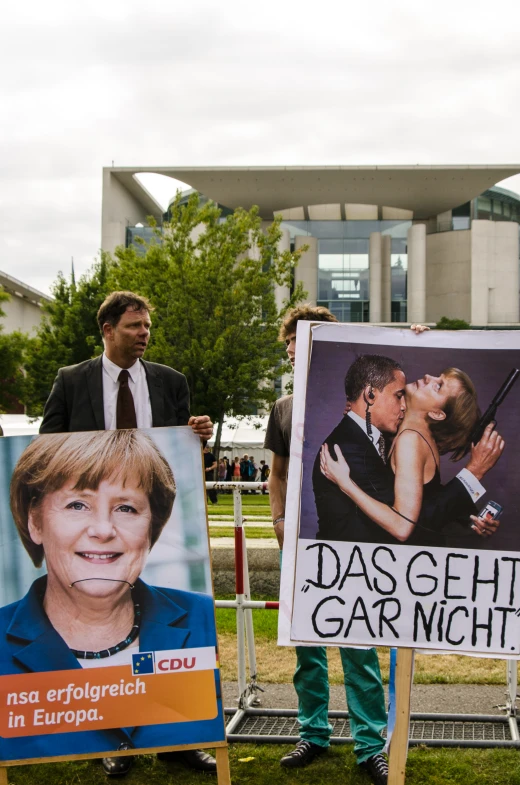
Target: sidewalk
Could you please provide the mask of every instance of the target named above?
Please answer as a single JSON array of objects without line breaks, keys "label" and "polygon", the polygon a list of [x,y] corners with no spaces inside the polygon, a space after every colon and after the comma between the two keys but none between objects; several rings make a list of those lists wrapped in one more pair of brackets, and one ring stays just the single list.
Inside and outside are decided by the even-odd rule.
[{"label": "sidewalk", "polygon": [[[411,709],[412,713],[468,714],[485,715],[489,714],[504,715],[496,706],[506,703],[506,686],[470,685],[451,685],[439,684],[437,685],[414,685],[412,690]],[[296,692],[291,684],[273,684],[259,683],[266,692],[260,694],[261,708],[297,709]],[[345,693],[342,686],[331,686],[329,708],[333,710],[346,710]],[[236,682],[224,682],[224,707],[234,708],[237,704],[238,687]]]}]

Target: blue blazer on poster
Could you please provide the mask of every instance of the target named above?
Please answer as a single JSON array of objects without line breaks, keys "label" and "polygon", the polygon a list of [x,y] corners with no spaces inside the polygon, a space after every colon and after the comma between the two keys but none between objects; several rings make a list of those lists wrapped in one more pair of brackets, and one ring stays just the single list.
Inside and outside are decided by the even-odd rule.
[{"label": "blue blazer on poster", "polygon": [[[216,669],[217,713],[214,719],[147,726],[70,732],[0,739],[0,760],[4,761],[94,753],[106,754],[118,750],[123,743],[137,749],[193,744],[224,740],[225,736],[219,674]],[[80,663],[51,624],[43,608],[46,580],[46,576],[35,581],[23,599],[0,609],[0,626],[2,641],[0,652],[0,675],[81,669]],[[216,635],[213,599],[209,596],[192,592],[149,586],[139,579],[135,587],[141,608],[141,626],[139,636],[139,651],[154,651],[216,646]]]}]

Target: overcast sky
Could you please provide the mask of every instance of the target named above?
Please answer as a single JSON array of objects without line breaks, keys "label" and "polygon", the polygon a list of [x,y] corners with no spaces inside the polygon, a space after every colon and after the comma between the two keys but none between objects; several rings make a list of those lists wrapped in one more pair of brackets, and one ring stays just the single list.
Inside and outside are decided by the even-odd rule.
[{"label": "overcast sky", "polygon": [[[46,292],[60,269],[68,273],[73,256],[77,274],[85,271],[97,256],[100,240],[102,166],[163,166],[371,164],[520,164],[520,2],[505,0],[497,4],[475,0],[437,0],[432,6],[412,0],[308,3],[264,0],[260,3],[150,0],[91,0],[87,3],[28,0],[3,7],[0,59],[0,208],[2,217],[0,269]],[[153,177],[144,183],[162,204],[175,193],[175,183],[166,186]],[[519,175],[502,184],[520,193]]]}]

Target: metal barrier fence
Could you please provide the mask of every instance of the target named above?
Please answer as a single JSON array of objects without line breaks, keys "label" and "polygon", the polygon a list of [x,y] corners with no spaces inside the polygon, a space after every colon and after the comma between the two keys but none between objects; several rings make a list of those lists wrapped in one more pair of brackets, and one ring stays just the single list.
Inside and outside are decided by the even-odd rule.
[{"label": "metal barrier fence", "polygon": [[[266,490],[266,482],[206,482],[206,489],[233,490],[233,516],[235,559],[235,600],[216,600],[216,608],[235,608],[237,628],[237,660],[238,708],[224,708],[228,719],[226,727],[228,741],[238,743],[296,743],[300,740],[296,710],[260,709],[262,688],[258,681],[252,610],[258,609],[278,610],[279,602],[253,601],[250,596],[249,573],[244,523],[247,519],[242,514],[242,490]],[[520,747],[520,737],[516,705],[518,685],[517,660],[507,660],[507,679],[506,702],[500,709],[504,711],[503,715],[433,714],[411,713],[409,740],[411,746],[423,745],[434,747]],[[329,711],[329,720],[333,727],[331,744],[352,743],[348,711]]]}]

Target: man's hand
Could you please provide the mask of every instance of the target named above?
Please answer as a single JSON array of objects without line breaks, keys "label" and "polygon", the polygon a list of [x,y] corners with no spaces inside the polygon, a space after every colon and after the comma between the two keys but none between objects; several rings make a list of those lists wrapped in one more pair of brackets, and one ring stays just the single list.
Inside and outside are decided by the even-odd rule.
[{"label": "man's hand", "polygon": [[201,440],[208,440],[212,437],[213,431],[213,424],[208,415],[200,415],[199,417],[191,416],[188,422],[195,434],[199,436]]},{"label": "man's hand", "polygon": [[428,326],[416,323],[415,323],[410,326],[410,329],[414,331],[416,334],[420,334],[425,331],[429,331],[430,329]]},{"label": "man's hand", "polygon": [[495,533],[498,528],[500,521],[492,518],[492,516],[488,514],[485,518],[474,516],[470,516],[472,522],[471,529],[479,535],[483,537],[487,537]]},{"label": "man's hand", "polygon": [[504,440],[494,428],[494,424],[490,423],[486,428],[481,439],[476,445],[472,445],[471,452],[471,458],[466,468],[473,474],[476,479],[480,481],[483,477],[496,463],[502,454],[505,444]]}]

